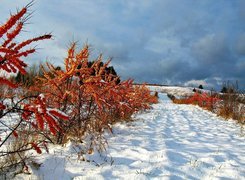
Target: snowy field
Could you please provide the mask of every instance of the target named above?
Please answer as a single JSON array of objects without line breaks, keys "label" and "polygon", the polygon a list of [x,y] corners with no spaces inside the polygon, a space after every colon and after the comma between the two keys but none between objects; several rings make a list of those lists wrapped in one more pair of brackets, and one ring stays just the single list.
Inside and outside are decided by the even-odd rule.
[{"label": "snowy field", "polygon": [[156,91],[160,93],[165,93],[170,94],[175,96],[180,97],[190,96],[194,94],[193,89],[192,87],[186,87],[170,86],[148,86],[149,89],[153,91]]},{"label": "snowy field", "polygon": [[104,154],[100,155],[97,153],[86,157],[89,162],[85,162],[78,159],[75,147],[70,143],[65,147],[51,147],[50,154],[43,154],[35,158],[37,162],[42,163],[38,171],[33,167],[33,175],[18,175],[15,179],[42,179],[49,180],[72,179],[76,180],[85,179],[183,179],[245,179],[245,133],[242,127],[231,120],[226,121],[207,111],[202,110],[198,107],[189,105],[177,105],[172,103],[164,93],[160,93],[160,103],[153,105],[153,109],[135,116],[135,122],[114,125],[114,134],[107,134],[109,146]]}]

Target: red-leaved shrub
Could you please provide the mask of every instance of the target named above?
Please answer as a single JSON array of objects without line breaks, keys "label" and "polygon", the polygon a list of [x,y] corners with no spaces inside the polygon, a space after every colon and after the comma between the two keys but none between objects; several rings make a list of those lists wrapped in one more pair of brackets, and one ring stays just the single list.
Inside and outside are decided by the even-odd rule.
[{"label": "red-leaved shrub", "polygon": [[105,129],[111,130],[111,124],[123,119],[127,119],[135,112],[149,108],[151,103],[157,102],[157,98],[150,94],[150,90],[143,85],[137,86],[133,86],[133,80],[127,80],[119,83],[118,76],[107,71],[110,60],[105,63],[102,63],[102,54],[93,62],[89,61],[89,47],[85,46],[80,51],[76,51],[76,45],[74,42],[68,50],[68,54],[64,61],[64,70],[49,63],[47,63],[47,68],[43,68],[43,76],[39,77],[35,85],[30,89],[34,92],[44,93],[47,98],[47,104],[51,107],[59,109],[69,115],[70,119],[68,122],[60,121],[59,122],[62,132],[57,135],[57,143],[64,143],[64,137],[72,135],[82,139],[87,135],[92,135],[99,132],[100,135]]}]

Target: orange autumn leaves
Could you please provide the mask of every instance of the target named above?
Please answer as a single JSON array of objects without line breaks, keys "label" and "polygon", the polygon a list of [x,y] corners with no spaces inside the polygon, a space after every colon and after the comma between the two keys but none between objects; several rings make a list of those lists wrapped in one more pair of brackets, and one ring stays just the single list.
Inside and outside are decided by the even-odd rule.
[{"label": "orange autumn leaves", "polygon": [[[93,61],[89,61],[89,47],[86,46],[78,52],[76,48],[76,43],[73,43],[68,50],[68,54],[64,61],[64,68],[56,67],[49,63],[42,67],[43,75],[37,78],[36,83],[28,89],[23,89],[33,96],[25,97],[12,107],[18,110],[21,118],[19,122],[26,121],[35,129],[51,133],[55,137],[59,137],[74,129],[84,132],[92,133],[96,131],[102,132],[103,129],[110,128],[112,123],[121,120],[129,118],[134,113],[138,111],[150,108],[150,104],[157,102],[157,97],[151,95],[150,91],[144,85],[140,86],[133,85],[133,80],[129,80],[121,81],[111,65],[109,68],[110,60],[105,63],[102,62],[102,55]],[[47,34],[37,37],[28,39],[21,42],[16,42],[15,39],[22,31],[26,21],[29,17],[28,10],[29,4],[8,19],[6,23],[0,26],[0,36],[2,43],[0,40],[0,70],[9,73],[17,73],[26,74],[26,69],[27,65],[22,59],[28,56],[36,51],[36,49],[28,47],[35,42],[47,39],[51,39],[51,35]],[[12,82],[7,77],[0,77],[1,86],[7,86],[13,89],[21,86]],[[11,107],[8,107],[1,101],[0,106],[0,111],[11,112]],[[18,131],[17,126],[15,130],[11,131],[10,135],[17,137],[21,135]],[[35,143],[31,142],[32,147],[39,153],[42,153]],[[3,116],[1,114],[0,121]]]},{"label": "orange autumn leaves", "polygon": [[[25,57],[35,52],[35,48],[25,49],[24,48],[28,45],[32,44],[33,42],[51,38],[51,34],[45,34],[45,35],[30,39],[24,41],[19,43],[13,41],[19,35],[23,28],[25,21],[28,16],[27,12],[29,7],[32,4],[29,4],[14,15],[11,15],[7,22],[0,26],[0,36],[3,40],[3,42],[1,42],[0,49],[0,69],[2,73],[6,72],[7,73],[15,73],[19,72],[23,74],[25,74],[26,73],[25,68],[28,65],[20,58]],[[0,82],[1,86],[6,85],[10,87],[11,88],[17,88],[18,86],[19,85],[15,84],[3,76],[4,77],[0,77]],[[0,109],[3,110],[7,107],[4,104],[0,103]]]},{"label": "orange autumn leaves", "polygon": [[206,93],[198,93],[196,92],[195,94],[189,97],[181,99],[174,99],[173,102],[179,104],[192,104],[197,105],[201,107],[209,110],[213,110],[215,105],[216,103],[217,105],[217,102],[221,101],[218,97],[214,95],[210,95]]},{"label": "orange autumn leaves", "polygon": [[[77,52],[75,43],[74,42],[68,50],[68,54],[64,61],[64,70],[49,63],[47,63],[46,67],[42,67],[43,71],[43,75],[39,77],[35,85],[31,89],[32,91],[44,93],[48,101],[47,103],[52,107],[60,110],[68,114],[73,124],[81,129],[90,127],[91,129],[92,123],[98,129],[109,128],[111,123],[115,122],[121,119],[127,119],[134,113],[138,111],[150,108],[150,104],[157,102],[157,97],[151,95],[150,90],[143,85],[137,86],[133,85],[133,80],[128,80],[120,82],[118,76],[108,71],[110,60],[105,63],[102,62],[102,54],[95,61],[89,61],[89,48],[86,44],[84,48]],[[66,126],[72,126],[70,124]],[[85,132],[88,129],[84,129]]]},{"label": "orange autumn leaves", "polygon": [[[15,73],[19,71],[20,73],[24,74],[26,73],[25,68],[27,65],[22,59],[22,57],[26,57],[31,54],[35,52],[35,48],[32,48],[26,49],[27,46],[32,44],[34,42],[52,38],[50,34],[45,34],[45,35],[25,40],[19,43],[18,42],[14,42],[14,39],[19,35],[22,30],[25,23],[27,17],[28,17],[27,11],[28,5],[21,10],[14,15],[13,15],[8,19],[6,23],[0,26],[0,38],[4,39],[0,46],[0,69],[7,72],[8,73]],[[15,88],[15,87],[9,80],[1,78],[0,82],[10,86],[10,87]]]},{"label": "orange autumn leaves", "polygon": [[60,131],[60,128],[58,124],[57,123],[57,119],[67,120],[70,118],[69,117],[58,110],[54,109],[49,109],[46,104],[46,101],[43,95],[41,94],[29,104],[25,104],[23,109],[24,111],[22,114],[22,118],[27,121],[29,121],[33,113],[35,116],[35,118],[37,123],[32,122],[33,127],[35,128],[39,128],[40,130],[44,130],[45,123],[46,124],[47,124],[52,134],[55,135],[57,131]]},{"label": "orange autumn leaves", "polygon": [[[14,74],[19,72],[22,74],[26,74],[26,70],[27,64],[23,60],[23,58],[28,56],[36,51],[36,48],[27,47],[35,42],[40,41],[51,38],[51,34],[45,34],[41,36],[33,38],[28,39],[21,42],[15,41],[16,37],[20,34],[24,26],[30,15],[28,9],[32,4],[32,2],[23,8],[15,14],[10,16],[10,18],[2,25],[0,25],[0,69],[1,73],[0,82],[0,87],[3,88],[6,86],[12,90],[20,86],[12,82],[4,75],[12,72]],[[58,128],[55,118],[59,117],[63,119],[68,119],[68,117],[63,117],[62,113],[58,113],[52,114],[52,110],[46,110],[48,109],[44,104],[44,99],[37,97],[25,97],[12,106],[5,104],[5,102],[1,100],[0,107],[1,112],[0,117],[0,121],[3,121],[3,117],[10,113],[14,110],[16,113],[20,114],[23,119],[28,120],[33,127],[35,127],[35,121],[31,118],[34,113],[39,129],[43,130],[46,123],[48,124],[51,133],[55,134]],[[13,128],[7,126],[11,132],[5,138],[1,142],[0,148],[6,141],[12,135],[17,138],[21,136],[18,130],[19,125],[23,122],[21,118],[20,120],[13,119],[13,122],[17,121]],[[34,142],[32,142],[32,147],[38,151],[36,152],[40,152]],[[12,96],[8,98],[12,99],[16,97],[15,93],[10,95]],[[43,112],[38,111],[41,109]]]}]

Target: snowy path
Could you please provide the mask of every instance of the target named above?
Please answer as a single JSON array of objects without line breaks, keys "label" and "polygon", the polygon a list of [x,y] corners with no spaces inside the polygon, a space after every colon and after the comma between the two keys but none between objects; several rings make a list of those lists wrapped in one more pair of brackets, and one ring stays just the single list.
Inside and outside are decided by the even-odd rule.
[{"label": "snowy path", "polygon": [[[54,161],[45,159],[48,163],[43,165],[37,174],[45,179],[54,179],[55,176],[58,179],[68,179],[75,177],[74,179],[150,179],[154,178],[159,179],[219,179],[223,178],[234,179],[245,179],[245,136],[241,127],[232,121],[225,121],[206,111],[194,106],[182,105],[176,105],[171,102],[165,94],[160,94],[160,103],[153,106],[154,108],[148,112],[136,116],[137,121],[125,124],[119,124],[115,125],[114,135],[108,135],[108,140],[109,146],[107,152],[113,159],[107,158],[108,162],[98,167],[92,164],[86,163],[74,163],[66,160],[64,156],[57,157],[56,161],[60,160],[63,170],[57,168],[52,170],[52,177],[47,171],[49,167],[48,164]],[[96,159],[97,157],[91,157]]]}]

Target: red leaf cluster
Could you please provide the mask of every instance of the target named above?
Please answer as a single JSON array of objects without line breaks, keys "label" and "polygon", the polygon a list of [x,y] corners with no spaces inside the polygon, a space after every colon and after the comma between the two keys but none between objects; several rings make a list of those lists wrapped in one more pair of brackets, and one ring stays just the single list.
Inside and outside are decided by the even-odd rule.
[{"label": "red leaf cluster", "polygon": [[[29,17],[28,9],[32,3],[30,3],[15,14],[10,16],[10,17],[4,24],[0,25],[0,70],[4,73],[17,73],[26,74],[26,70],[27,64],[21,59],[34,53],[37,50],[34,48],[29,48],[27,47],[35,42],[40,41],[47,39],[51,39],[51,35],[47,34],[37,37],[28,39],[21,42],[16,42],[15,39],[22,31],[26,21]],[[44,130],[47,124],[52,134],[56,134],[56,132],[60,129],[58,125],[57,120],[61,119],[68,120],[68,117],[61,112],[57,110],[48,108],[45,98],[41,95],[36,98],[32,97],[25,97],[21,99],[16,103],[13,101],[14,105],[8,105],[8,111],[6,108],[5,102],[0,103],[1,116],[0,117],[1,118],[7,114],[12,112],[12,108],[16,112],[21,114],[22,118],[27,121],[35,128],[42,130]],[[19,120],[16,124],[15,128],[13,129],[9,127],[11,131],[4,141],[0,144],[0,148],[6,140],[12,135],[17,138],[22,135],[18,129],[18,128],[23,121]],[[18,86],[5,77],[0,77],[0,86],[7,86],[11,89],[17,88]],[[41,153],[40,148],[36,144],[32,143],[32,147],[39,153]],[[8,98],[13,99],[17,96],[13,92],[12,94],[3,98]],[[19,106],[20,102],[24,102],[21,104],[24,106]],[[33,121],[33,117],[35,117],[36,121]]]},{"label": "red leaf cluster", "polygon": [[43,153],[42,152],[41,149],[36,145],[38,144],[32,143],[31,144],[32,146],[35,151],[39,154]]},{"label": "red leaf cluster", "polygon": [[18,138],[18,133],[15,131],[13,131],[13,136],[16,138]]},{"label": "red leaf cluster", "polygon": [[56,132],[60,130],[60,128],[57,122],[57,120],[61,119],[62,120],[68,120],[69,118],[69,117],[60,111],[55,109],[51,109],[47,108],[46,101],[46,100],[43,95],[39,95],[37,98],[32,101],[32,105],[28,104],[24,105],[24,111],[22,114],[22,118],[27,121],[30,121],[33,113],[37,122],[37,126],[33,125],[36,127],[40,129],[40,130],[44,130],[44,127],[45,123],[47,124],[49,128],[51,133],[56,136]]},{"label": "red leaf cluster", "polygon": [[214,95],[210,95],[206,93],[198,93],[196,92],[195,94],[189,97],[182,99],[175,99],[174,102],[182,104],[193,104],[197,105],[206,109],[213,110],[215,104],[219,101],[221,100],[216,96]]},{"label": "red leaf cluster", "polygon": [[1,103],[0,104],[0,110],[2,110],[6,109],[6,106]]},{"label": "red leaf cluster", "polygon": [[[6,24],[0,25],[0,37],[4,38],[4,40],[0,46],[0,69],[8,73],[15,73],[19,71],[20,73],[24,74],[26,73],[25,68],[28,65],[20,58],[25,57],[35,52],[35,48],[25,49],[23,49],[34,42],[46,39],[50,39],[52,35],[48,34],[30,39],[24,41],[19,43],[15,42],[13,42],[15,38],[19,35],[23,28],[25,21],[25,14],[26,16],[28,6],[23,8],[18,12],[10,17],[10,19],[5,23]],[[17,86],[10,82],[8,79],[4,78],[0,78],[0,83],[3,84],[7,85],[12,88],[16,88]]]}]

